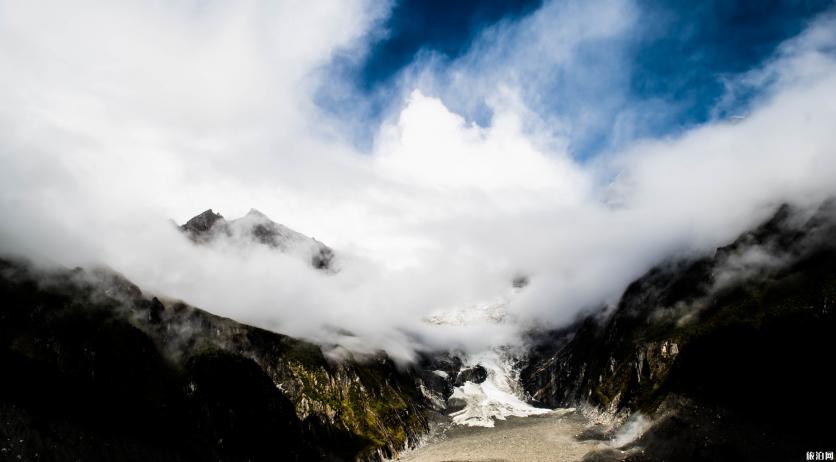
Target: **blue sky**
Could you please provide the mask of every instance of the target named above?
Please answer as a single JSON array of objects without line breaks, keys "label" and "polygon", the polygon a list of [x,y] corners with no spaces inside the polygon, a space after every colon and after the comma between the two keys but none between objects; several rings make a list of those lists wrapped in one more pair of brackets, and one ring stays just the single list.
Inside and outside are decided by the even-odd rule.
[{"label": "blue sky", "polygon": [[[672,0],[639,0],[631,3],[631,14],[637,15],[629,30],[609,41],[581,43],[569,70],[556,65],[547,78],[538,82],[536,99],[526,103],[543,117],[560,116],[572,119],[593,109],[601,112],[590,125],[567,133],[571,152],[577,159],[586,159],[636,139],[674,135],[711,119],[745,115],[748,103],[763,89],[753,88],[729,95],[727,83],[770,60],[781,43],[799,33],[815,18],[834,6],[831,0],[760,0],[687,2]],[[436,74],[465,57],[484,32],[500,27],[526,27],[524,21],[545,6],[539,1],[440,1],[396,0],[388,15],[367,35],[368,51],[359,59],[338,54],[329,66],[336,78],[327,81],[319,96],[320,106],[341,118],[363,121],[354,127],[357,145],[368,147],[380,121],[392,107],[399,76],[431,58]],[[471,121],[488,125],[492,111],[472,102],[462,107],[445,98],[445,92],[436,88],[429,90]],[[624,131],[623,116],[630,113],[628,130]],[[546,4],[575,3],[558,0]],[[564,15],[574,14],[569,7]]]},{"label": "blue sky", "polygon": [[411,63],[419,52],[432,50],[452,59],[466,52],[472,40],[484,29],[499,21],[512,21],[528,14],[541,6],[541,0],[520,0],[498,1],[463,0],[451,2],[440,0],[402,1],[396,2],[387,18],[380,27],[380,37],[372,37],[373,43],[371,50],[355,71],[356,84],[368,91],[380,85],[384,85],[401,69]]}]

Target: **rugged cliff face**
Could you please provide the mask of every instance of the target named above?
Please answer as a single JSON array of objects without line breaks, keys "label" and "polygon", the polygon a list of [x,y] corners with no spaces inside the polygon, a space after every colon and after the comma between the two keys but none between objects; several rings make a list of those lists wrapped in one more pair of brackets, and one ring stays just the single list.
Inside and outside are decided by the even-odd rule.
[{"label": "rugged cliff face", "polygon": [[6,371],[0,385],[0,435],[2,458],[43,460],[373,460],[393,455],[426,430],[426,405],[412,372],[400,370],[385,355],[329,361],[316,345],[217,317],[185,304],[146,297],[135,285],[110,271],[37,271],[20,262],[0,261],[0,362]]},{"label": "rugged cliff face", "polygon": [[561,331],[538,334],[531,362],[522,375],[527,390],[536,399],[551,406],[581,406],[618,422],[638,412],[654,418],[655,424],[634,445],[645,448],[630,460],[798,460],[807,451],[832,446],[832,415],[836,409],[825,374],[836,352],[833,334],[836,321],[833,306],[836,295],[836,229],[832,203],[826,204],[808,219],[783,206],[771,220],[708,257],[662,265],[631,284],[614,310],[598,312]]}]

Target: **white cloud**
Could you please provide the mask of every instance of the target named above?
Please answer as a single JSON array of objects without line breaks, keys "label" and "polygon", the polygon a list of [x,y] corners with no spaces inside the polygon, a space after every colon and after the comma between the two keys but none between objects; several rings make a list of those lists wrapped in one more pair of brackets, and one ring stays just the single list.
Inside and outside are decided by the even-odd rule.
[{"label": "white cloud", "polygon": [[[770,213],[769,207],[786,200],[808,205],[834,192],[836,169],[836,64],[826,48],[835,44],[833,20],[821,19],[761,69],[741,78],[769,85],[768,94],[741,123],[713,122],[674,139],[648,140],[591,162],[579,163],[566,154],[566,134],[589,121],[547,119],[526,104],[540,82],[533,73],[552,67],[577,74],[576,47],[614,38],[637,23],[629,2],[604,2],[610,8],[550,4],[532,18],[497,28],[474,46],[475,53],[445,69],[425,68],[426,73],[452,71],[451,85],[408,79],[398,115],[383,123],[371,153],[356,152],[310,101],[328,58],[338,50],[363,50],[362,38],[380,14],[364,2],[224,3],[113,2],[59,3],[8,2],[0,4],[0,122],[0,250],[65,264],[106,263],[149,290],[179,297],[210,311],[291,334],[334,341],[336,328],[350,329],[358,337],[338,339],[353,348],[382,347],[402,358],[421,346],[481,348],[514,336],[517,329],[540,321],[555,325],[570,320],[580,309],[614,301],[626,284],[662,258],[675,254],[711,250]],[[170,217],[182,221],[210,206],[233,219],[253,206],[288,226],[332,245],[343,258],[338,275],[317,273],[293,258],[256,248],[244,250],[195,248],[165,221]],[[457,326],[430,326],[420,320],[441,309],[491,300],[506,293],[512,277],[528,274],[532,283],[511,302],[509,317],[519,324],[475,323]],[[476,95],[485,95],[495,115],[486,127],[471,124],[454,109]],[[460,102],[448,97],[462,89]]]},{"label": "white cloud", "polygon": [[554,153],[550,156],[538,149],[522,132],[519,117],[512,111],[499,112],[489,128],[466,123],[462,117],[449,111],[439,99],[427,97],[416,90],[410,96],[395,125],[385,126],[376,152],[380,171],[403,181],[440,189],[472,189],[488,193],[500,192],[511,195],[522,192],[537,193],[546,192],[559,194],[564,202],[575,202],[587,189],[583,175],[562,153]]}]

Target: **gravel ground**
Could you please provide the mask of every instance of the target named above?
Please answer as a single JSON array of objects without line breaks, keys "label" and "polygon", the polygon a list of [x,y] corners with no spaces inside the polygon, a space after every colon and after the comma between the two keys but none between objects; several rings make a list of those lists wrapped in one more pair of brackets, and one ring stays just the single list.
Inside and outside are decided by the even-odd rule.
[{"label": "gravel ground", "polygon": [[585,429],[587,421],[576,412],[556,413],[519,418],[511,417],[504,421],[497,421],[495,428],[453,426],[421,448],[402,454],[398,460],[416,462],[496,462],[500,461],[549,462],[580,461],[588,453],[595,450],[606,450],[610,447],[604,442],[595,440],[579,441],[574,437]]}]

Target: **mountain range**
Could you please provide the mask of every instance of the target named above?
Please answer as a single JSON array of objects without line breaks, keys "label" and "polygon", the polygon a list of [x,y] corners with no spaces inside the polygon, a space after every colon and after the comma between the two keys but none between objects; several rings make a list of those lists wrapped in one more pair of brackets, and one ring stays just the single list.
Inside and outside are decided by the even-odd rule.
[{"label": "mountain range", "polygon": [[[460,408],[454,389],[488,379],[486,367],[466,364],[456,351],[425,351],[413,365],[399,366],[383,352],[361,355],[346,351],[339,359],[323,353],[323,346],[218,317],[185,302],[147,293],[113,270],[102,268],[38,268],[23,260],[0,259],[0,360],[5,372],[0,384],[0,460],[379,460],[396,457]],[[527,333],[527,352],[518,360],[519,381],[531,403],[543,407],[575,407],[596,423],[577,438],[611,440],[624,426],[641,426],[639,436],[614,449],[589,454],[587,460],[789,460],[832,443],[834,405],[827,372],[834,353],[836,282],[836,205],[827,201],[812,214],[781,205],[771,219],[709,255],[671,260],[657,266],[628,286],[617,304],[586,312],[569,326]],[[335,252],[328,246],[272,221],[257,210],[231,222],[209,209],[179,227],[198,246],[213,246],[220,240],[264,246],[297,256],[321,271],[335,271]]]}]

